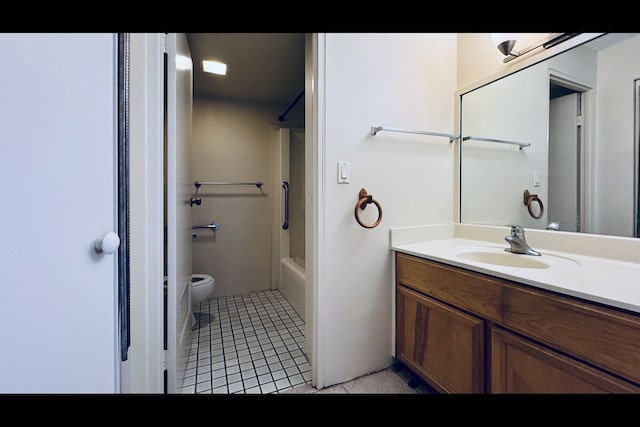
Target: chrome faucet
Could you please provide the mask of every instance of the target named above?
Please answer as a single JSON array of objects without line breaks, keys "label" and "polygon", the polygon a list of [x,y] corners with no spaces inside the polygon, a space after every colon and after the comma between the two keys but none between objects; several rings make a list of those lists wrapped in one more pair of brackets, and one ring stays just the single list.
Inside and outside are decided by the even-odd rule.
[{"label": "chrome faucet", "polygon": [[557,231],[560,230],[560,223],[558,222],[551,222],[546,226],[546,230],[553,230]]},{"label": "chrome faucet", "polygon": [[533,249],[528,245],[526,241],[523,227],[516,225],[511,225],[511,234],[504,239],[510,244],[510,248],[505,248],[505,251],[511,252],[517,254],[523,254],[527,255],[540,256],[540,252]]}]

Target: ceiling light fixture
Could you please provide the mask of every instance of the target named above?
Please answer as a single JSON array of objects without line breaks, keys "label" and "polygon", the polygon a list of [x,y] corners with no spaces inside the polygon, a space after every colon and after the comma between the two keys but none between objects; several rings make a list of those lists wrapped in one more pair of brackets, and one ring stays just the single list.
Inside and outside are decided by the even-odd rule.
[{"label": "ceiling light fixture", "polygon": [[217,61],[203,60],[202,62],[203,70],[204,72],[216,74],[221,75],[227,75],[227,64]]},{"label": "ceiling light fixture", "polygon": [[517,41],[517,34],[513,33],[492,33],[491,36],[493,42],[501,53],[506,56],[502,62],[506,63],[534,50],[541,47],[547,49],[576,36],[581,33],[549,33],[549,36],[544,38],[537,43],[520,50],[513,50]]}]

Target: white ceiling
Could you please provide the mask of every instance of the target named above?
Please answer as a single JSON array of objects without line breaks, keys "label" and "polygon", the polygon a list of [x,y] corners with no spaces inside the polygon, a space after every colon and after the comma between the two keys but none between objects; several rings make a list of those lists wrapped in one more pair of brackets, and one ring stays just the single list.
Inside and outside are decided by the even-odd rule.
[{"label": "white ceiling", "polygon": [[[194,66],[194,94],[207,95],[227,99],[272,103],[290,106],[304,89],[304,33],[186,33]],[[228,76],[220,76],[204,73],[201,64],[202,59],[217,60],[228,64]]]},{"label": "white ceiling", "polygon": [[[207,95],[225,99],[281,104],[285,108],[293,103],[304,88],[304,61],[305,33],[186,33],[194,66],[194,92],[199,95]],[[228,64],[228,76],[220,76],[203,73],[201,63],[203,59],[219,60]],[[610,38],[617,42],[629,37],[630,33],[614,33],[593,41],[589,44],[597,49],[610,44]]]}]

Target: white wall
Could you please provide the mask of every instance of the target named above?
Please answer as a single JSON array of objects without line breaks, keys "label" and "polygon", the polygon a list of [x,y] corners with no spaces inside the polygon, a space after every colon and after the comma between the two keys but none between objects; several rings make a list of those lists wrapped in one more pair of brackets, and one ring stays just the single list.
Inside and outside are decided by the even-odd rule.
[{"label": "white wall", "polygon": [[[165,162],[167,185],[166,197],[167,245],[167,306],[171,307],[167,313],[167,350],[166,354],[167,380],[167,392],[172,393],[181,389],[189,355],[191,320],[191,303],[190,287],[192,271],[191,212],[187,203],[192,190],[191,179],[191,146],[193,95],[193,67],[185,33],[169,34],[166,38],[167,61],[166,132],[167,157]],[[181,58],[189,60],[189,67],[179,61]]]},{"label": "white wall", "polygon": [[[453,217],[454,145],[445,138],[386,132],[371,136],[371,127],[380,125],[445,133],[453,132],[454,93],[456,86],[456,34],[320,34],[325,49],[320,53],[323,73],[318,84],[319,100],[319,171],[318,218],[318,279],[316,292],[317,316],[317,348],[318,388],[332,385],[388,366],[391,361],[393,328],[394,278],[392,253],[389,249],[389,228],[451,222]],[[361,187],[382,205],[383,218],[378,228],[366,229],[358,225],[354,217],[354,210]],[[351,183],[337,184],[337,161],[351,162]],[[377,210],[372,204],[363,214],[363,221],[374,222]]]}]

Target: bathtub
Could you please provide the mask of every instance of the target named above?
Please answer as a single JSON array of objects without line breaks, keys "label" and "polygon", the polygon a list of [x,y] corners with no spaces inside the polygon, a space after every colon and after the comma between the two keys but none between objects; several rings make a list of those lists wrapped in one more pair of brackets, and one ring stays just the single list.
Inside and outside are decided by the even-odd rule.
[{"label": "bathtub", "polygon": [[280,265],[280,280],[278,289],[289,302],[302,319],[305,320],[305,266],[303,258],[296,257],[294,258],[282,258]]}]

